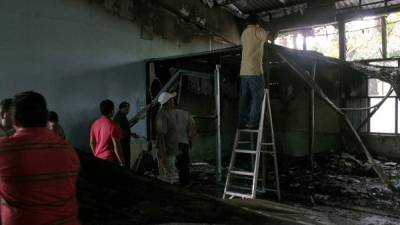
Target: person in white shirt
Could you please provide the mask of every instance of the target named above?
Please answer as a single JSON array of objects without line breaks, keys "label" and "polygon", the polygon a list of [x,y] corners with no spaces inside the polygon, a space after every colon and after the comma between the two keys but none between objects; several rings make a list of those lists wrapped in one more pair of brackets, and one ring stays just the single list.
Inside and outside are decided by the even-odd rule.
[{"label": "person in white shirt", "polygon": [[182,186],[186,186],[190,185],[191,181],[190,170],[190,162],[189,151],[191,147],[193,140],[196,135],[196,127],[195,122],[190,113],[184,110],[178,108],[174,110],[176,115],[177,130],[177,134],[179,147],[179,152],[177,156],[177,164],[179,175],[179,181]]}]

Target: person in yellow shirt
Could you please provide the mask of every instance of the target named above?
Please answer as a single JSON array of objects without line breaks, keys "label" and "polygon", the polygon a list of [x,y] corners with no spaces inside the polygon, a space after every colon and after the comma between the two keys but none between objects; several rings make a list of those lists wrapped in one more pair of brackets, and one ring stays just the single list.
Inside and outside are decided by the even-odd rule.
[{"label": "person in yellow shirt", "polygon": [[273,38],[266,30],[259,25],[259,18],[255,15],[250,15],[247,19],[248,25],[241,35],[242,53],[240,75],[241,81],[239,107],[239,128],[244,129],[258,129],[262,104],[264,93],[263,62],[264,48],[265,43]]}]

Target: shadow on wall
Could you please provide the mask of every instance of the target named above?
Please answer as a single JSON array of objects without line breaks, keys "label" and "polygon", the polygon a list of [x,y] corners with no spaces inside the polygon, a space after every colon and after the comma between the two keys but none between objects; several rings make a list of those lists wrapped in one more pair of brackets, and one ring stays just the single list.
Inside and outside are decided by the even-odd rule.
[{"label": "shadow on wall", "polygon": [[[145,63],[142,61],[98,70],[85,72],[74,76],[70,76],[60,79],[55,83],[57,91],[51,97],[53,110],[57,111],[60,116],[60,122],[66,132],[67,137],[71,144],[81,149],[89,149],[89,132],[91,123],[100,116],[99,103],[105,99],[109,99],[113,101],[117,110],[119,103],[123,101],[128,101],[131,105],[131,111],[128,117],[132,116],[139,110],[138,106],[145,102],[146,93],[145,92]],[[135,131],[143,135],[146,133],[145,122],[141,122],[135,126]]]}]

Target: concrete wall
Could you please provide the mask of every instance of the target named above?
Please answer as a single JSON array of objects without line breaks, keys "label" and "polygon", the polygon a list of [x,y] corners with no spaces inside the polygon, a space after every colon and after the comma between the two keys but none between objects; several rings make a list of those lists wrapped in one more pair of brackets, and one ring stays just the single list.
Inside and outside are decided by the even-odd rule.
[{"label": "concrete wall", "polygon": [[389,159],[396,160],[400,160],[400,153],[399,149],[400,143],[400,136],[396,135],[382,134],[366,134],[362,136],[362,137],[368,149],[372,154],[382,156],[380,157],[385,157]]},{"label": "concrete wall", "polygon": [[[127,100],[132,104],[132,114],[138,110],[145,102],[145,68],[144,59],[148,58],[168,56],[208,50],[210,44],[208,38],[198,38],[184,44],[178,41],[167,41],[157,36],[150,41],[140,39],[141,30],[139,25],[119,18],[105,11],[103,7],[80,0],[0,0],[0,26],[2,30],[0,37],[0,98],[9,97],[20,91],[34,90],[44,94],[48,101],[49,108],[59,113],[61,123],[70,142],[80,148],[88,149],[88,135],[90,123],[99,115],[98,105],[101,100],[108,98],[112,100],[118,105],[120,101]],[[143,123],[134,128],[141,134],[145,134],[145,127]]]}]

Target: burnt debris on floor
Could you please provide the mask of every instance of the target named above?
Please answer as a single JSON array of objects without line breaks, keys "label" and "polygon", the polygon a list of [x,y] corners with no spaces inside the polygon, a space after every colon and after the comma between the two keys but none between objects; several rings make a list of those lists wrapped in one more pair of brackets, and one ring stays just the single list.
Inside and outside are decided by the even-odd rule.
[{"label": "burnt debris on floor", "polygon": [[[331,204],[347,205],[365,207],[382,210],[396,211],[400,209],[400,194],[393,192],[387,188],[375,174],[370,164],[366,163],[352,155],[344,152],[342,153],[332,153],[319,156],[319,163],[317,168],[310,170],[306,161],[297,160],[293,160],[286,163],[287,167],[281,170],[281,179],[283,192],[291,196],[308,199],[312,203],[317,202]],[[395,184],[399,182],[399,173],[400,165],[394,162],[377,160],[377,163],[381,165],[385,172]]]},{"label": "burnt debris on floor", "polygon": [[[372,166],[357,156],[347,153],[332,153],[334,152],[321,155],[316,155],[317,166],[311,169],[309,163],[308,158],[282,158],[280,168],[281,187],[283,195],[283,203],[294,205],[307,208],[326,213],[335,224],[354,224],[354,221],[359,221],[355,224],[400,224],[397,218],[400,218],[400,194],[393,192],[386,187],[372,170]],[[192,173],[194,180],[191,189],[220,197],[222,196],[223,189],[224,185],[216,183],[215,178],[214,167],[209,164],[198,164],[192,167]],[[397,187],[400,183],[400,164],[381,158],[382,159],[376,161]],[[257,198],[276,201],[276,196],[272,193],[260,193]],[[274,181],[272,170],[269,174],[269,180]]]}]

